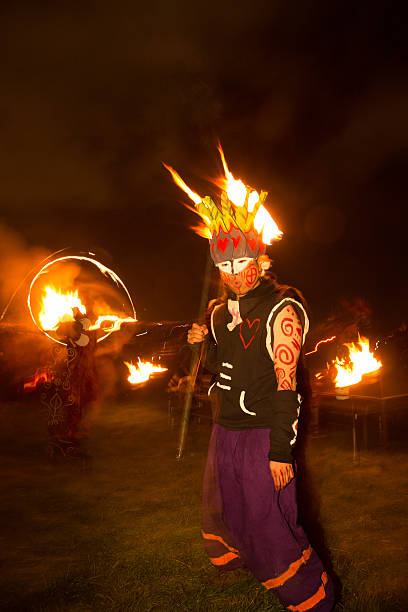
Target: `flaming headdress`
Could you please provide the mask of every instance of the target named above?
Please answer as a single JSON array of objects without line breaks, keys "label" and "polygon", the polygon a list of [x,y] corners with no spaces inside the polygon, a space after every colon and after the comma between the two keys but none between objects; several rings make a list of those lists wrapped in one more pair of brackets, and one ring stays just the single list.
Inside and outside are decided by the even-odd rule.
[{"label": "flaming headdress", "polygon": [[193,201],[195,205],[195,212],[200,215],[203,223],[200,227],[194,229],[201,235],[209,239],[212,258],[215,264],[225,261],[245,257],[256,258],[263,253],[267,244],[271,244],[273,240],[281,239],[282,233],[269,213],[263,205],[268,193],[264,191],[259,194],[240,180],[236,180],[228,168],[223,151],[219,144],[218,148],[224,168],[225,178],[221,180],[222,191],[219,207],[208,195],[203,198],[189,188],[174,169],[164,164],[172,175],[174,181]]}]

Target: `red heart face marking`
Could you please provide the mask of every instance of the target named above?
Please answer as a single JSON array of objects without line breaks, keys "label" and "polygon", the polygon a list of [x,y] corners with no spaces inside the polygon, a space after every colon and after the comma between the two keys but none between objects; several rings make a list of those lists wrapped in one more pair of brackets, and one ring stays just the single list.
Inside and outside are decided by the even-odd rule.
[{"label": "red heart face marking", "polygon": [[219,239],[217,242],[218,249],[223,253],[224,253],[227,247],[228,243],[228,239],[227,237],[223,239]]},{"label": "red heart face marking", "polygon": [[236,249],[241,239],[241,236],[237,235],[239,236],[233,237],[232,238],[234,246],[235,250]]},{"label": "red heart face marking", "polygon": [[260,326],[260,319],[254,319],[251,323],[248,318],[240,324],[240,337],[244,346],[245,350],[249,347],[255,337],[258,330]]}]

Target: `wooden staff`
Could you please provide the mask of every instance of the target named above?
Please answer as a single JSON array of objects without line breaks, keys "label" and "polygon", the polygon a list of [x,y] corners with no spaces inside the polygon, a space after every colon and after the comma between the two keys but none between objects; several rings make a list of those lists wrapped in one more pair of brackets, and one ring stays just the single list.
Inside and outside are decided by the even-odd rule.
[{"label": "wooden staff", "polygon": [[[192,344],[191,350],[192,350],[190,363],[189,374],[181,422],[179,442],[177,452],[176,459],[180,460],[183,456],[190,418],[192,400],[197,376],[205,346],[204,342]],[[204,323],[205,312],[208,300],[208,296],[212,267],[213,266],[210,252],[208,252],[206,264],[204,280],[202,288],[201,298],[198,316],[199,325]]]}]

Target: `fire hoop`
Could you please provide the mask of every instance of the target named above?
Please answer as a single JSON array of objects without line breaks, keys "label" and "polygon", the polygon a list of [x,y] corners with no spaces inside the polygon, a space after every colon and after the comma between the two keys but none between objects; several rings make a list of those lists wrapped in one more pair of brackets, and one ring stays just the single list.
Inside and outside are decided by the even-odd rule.
[{"label": "fire hoop", "polygon": [[[40,276],[46,273],[51,266],[60,262],[67,261],[85,261],[95,266],[104,276],[109,278],[115,283],[117,287],[121,288],[124,292],[128,301],[132,314],[132,318],[127,320],[136,320],[136,314],[132,299],[128,290],[123,282],[117,274],[97,260],[87,256],[73,255],[62,256],[44,265],[38,273],[34,277],[30,285],[27,298],[27,305],[32,319],[36,327],[43,333],[52,340],[60,344],[64,344],[63,342],[55,338],[44,329],[39,323],[34,315],[32,307],[32,292],[35,285]],[[105,332],[96,342],[100,342],[109,336],[116,329],[113,328]]]}]

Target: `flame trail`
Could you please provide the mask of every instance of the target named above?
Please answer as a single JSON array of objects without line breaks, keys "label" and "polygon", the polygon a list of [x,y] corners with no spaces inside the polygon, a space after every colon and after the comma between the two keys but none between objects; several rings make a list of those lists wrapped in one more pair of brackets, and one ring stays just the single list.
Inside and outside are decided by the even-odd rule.
[{"label": "flame trail", "polygon": [[316,345],[315,346],[314,350],[313,350],[304,354],[306,355],[304,356],[312,354],[317,352],[318,348],[321,344],[326,343],[333,341],[336,337],[337,336],[333,336],[329,338],[328,338],[318,341]]},{"label": "flame trail", "polygon": [[[103,315],[98,317],[95,323],[89,327],[90,331],[98,329],[102,329],[104,331],[109,331],[109,333],[116,331],[118,331],[123,323],[137,322],[136,318],[129,317],[125,318],[121,318],[115,315]],[[112,323],[112,326],[107,328],[102,326],[102,321],[106,321]]]},{"label": "flame trail", "polygon": [[162,162],[164,167],[169,171],[172,176],[173,180],[189,197],[197,206],[201,202],[203,198],[196,193],[190,189],[180,176],[172,167]]}]

